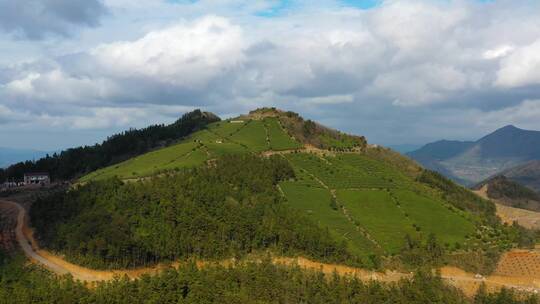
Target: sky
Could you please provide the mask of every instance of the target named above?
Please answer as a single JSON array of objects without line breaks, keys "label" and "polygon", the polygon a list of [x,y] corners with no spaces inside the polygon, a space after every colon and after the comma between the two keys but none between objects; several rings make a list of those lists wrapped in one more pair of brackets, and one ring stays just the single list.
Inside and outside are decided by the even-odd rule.
[{"label": "sky", "polygon": [[272,106],[293,111],[331,127],[367,137],[369,142],[386,145],[421,144],[440,139],[476,139],[504,125],[512,124],[525,129],[540,129],[540,0],[271,0],[251,1],[227,0],[0,0],[0,146],[52,150],[100,142],[109,135],[127,129],[172,122],[187,111],[200,108],[227,118],[263,106]]}]

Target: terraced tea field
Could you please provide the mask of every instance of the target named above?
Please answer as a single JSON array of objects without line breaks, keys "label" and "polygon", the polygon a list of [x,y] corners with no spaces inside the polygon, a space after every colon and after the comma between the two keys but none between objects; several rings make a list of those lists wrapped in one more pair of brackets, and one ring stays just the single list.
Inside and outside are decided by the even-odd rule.
[{"label": "terraced tea field", "polygon": [[466,236],[475,234],[475,221],[465,213],[451,207],[435,195],[429,191],[423,191],[424,196],[416,194],[412,189],[423,189],[418,184],[397,170],[379,161],[368,158],[360,154],[346,153],[339,153],[325,156],[303,153],[293,153],[285,156],[293,164],[297,177],[296,184],[306,187],[323,188],[318,191],[329,191],[334,193],[338,203],[344,206],[341,210],[348,221],[358,228],[356,233],[364,232],[384,250],[386,254],[394,254],[399,252],[403,247],[406,235],[425,240],[430,233],[434,233],[440,242],[452,248],[465,246]]},{"label": "terraced tea field", "polygon": [[366,157],[359,154],[337,154],[337,156],[330,156],[322,157],[314,154],[300,153],[287,155],[287,157],[296,167],[301,168],[320,179],[329,187],[333,189],[351,189],[356,188],[379,189],[406,187],[412,183],[407,177],[377,161],[371,160]]},{"label": "terraced tea field", "polygon": [[280,125],[277,118],[265,118],[264,123],[268,132],[268,134],[270,145],[270,150],[278,151],[285,150],[289,150],[298,149],[303,146],[297,142],[286,133]]},{"label": "terraced tea field", "polygon": [[206,159],[205,152],[202,151],[203,146],[195,142],[192,141],[175,145],[139,156],[113,166],[108,167],[92,172],[79,180],[83,182],[95,179],[103,179],[118,176],[122,178],[135,178],[147,176],[155,174],[158,170],[171,169],[178,167],[188,167],[197,166],[203,163]]},{"label": "terraced tea field", "polygon": [[360,226],[364,227],[377,242],[385,249],[387,253],[397,253],[403,246],[406,235],[416,236],[416,232],[411,222],[398,207],[388,192],[379,190],[337,190],[337,196],[339,203],[343,204],[350,215]]},{"label": "terraced tea field", "polygon": [[358,230],[356,225],[350,222],[341,211],[332,209],[330,204],[332,199],[329,190],[322,188],[311,187],[293,182],[285,182],[280,185],[291,206],[307,214],[322,227],[327,228],[336,239],[342,241],[346,241],[351,251],[361,257],[368,257],[370,253],[381,252],[377,247]]},{"label": "terraced tea field", "polygon": [[242,145],[248,149],[253,152],[259,152],[269,150],[268,142],[267,141],[266,130],[263,122],[258,120],[253,120],[247,122],[245,126],[241,128],[231,136],[226,138],[234,142]]},{"label": "terraced tea field", "polygon": [[392,193],[402,209],[410,220],[425,236],[426,232],[430,232],[435,233],[442,244],[456,245],[456,243],[463,244],[466,240],[465,236],[473,234],[475,230],[474,224],[468,220],[463,212],[451,207],[443,202],[433,198],[428,198],[417,194],[411,191],[403,190],[397,190]]},{"label": "terraced tea field", "polygon": [[115,176],[124,179],[139,178],[154,175],[165,170],[198,166],[210,159],[229,154],[246,153],[256,153],[271,150],[270,145],[274,145],[279,150],[295,149],[301,146],[288,135],[281,127],[276,118],[265,118],[265,120],[244,120],[233,121],[229,120],[217,122],[209,125],[206,129],[196,132],[181,142],[177,144],[144,154],[121,163],[95,171],[81,178],[81,183],[96,179],[103,179]]}]

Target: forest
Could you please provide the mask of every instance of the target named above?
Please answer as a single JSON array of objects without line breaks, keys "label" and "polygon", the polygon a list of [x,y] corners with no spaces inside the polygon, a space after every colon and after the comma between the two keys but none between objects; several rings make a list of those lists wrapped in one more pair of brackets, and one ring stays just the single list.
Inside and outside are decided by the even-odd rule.
[{"label": "forest", "polygon": [[175,122],[169,125],[154,125],[141,129],[133,129],[111,136],[100,144],[74,148],[50,155],[36,161],[30,161],[22,162],[12,165],[5,169],[0,169],[0,183],[10,179],[21,181],[25,172],[48,172],[53,180],[68,180],[107,166],[118,163],[156,148],[169,145],[204,127],[208,124],[220,120],[217,116],[211,113],[195,110],[185,114]]},{"label": "forest", "polygon": [[251,155],[230,155],[218,159],[210,166],[182,170],[139,182],[123,182],[115,178],[90,183],[68,192],[62,192],[37,200],[30,211],[31,219],[41,245],[53,251],[63,252],[70,261],[95,268],[120,268],[140,266],[190,257],[217,259],[239,256],[259,250],[270,249],[282,254],[300,254],[327,261],[361,263],[346,250],[346,245],[335,241],[328,232],[299,212],[288,207],[276,187],[278,182],[294,177],[294,171],[286,160],[279,156],[264,158]]},{"label": "forest", "polygon": [[88,288],[81,283],[75,282],[69,277],[56,278],[38,267],[24,264],[24,257],[18,256],[7,258],[0,253],[0,304],[47,303],[105,303],[109,304],[166,303],[241,303],[245,304],[284,303],[360,303],[364,304],[387,303],[408,303],[429,304],[434,303],[455,304],[531,304],[538,303],[538,298],[518,296],[510,290],[504,289],[497,293],[487,294],[482,286],[474,298],[467,298],[458,290],[444,283],[439,276],[428,271],[419,271],[410,279],[394,283],[364,282],[351,277],[325,274],[313,271],[306,271],[299,268],[272,264],[268,258],[264,258],[260,263],[241,263],[228,267],[213,265],[198,269],[193,263],[186,264],[177,269],[171,268],[156,276],[147,276],[131,281],[126,278],[119,278],[110,282],[98,283],[94,288]]}]

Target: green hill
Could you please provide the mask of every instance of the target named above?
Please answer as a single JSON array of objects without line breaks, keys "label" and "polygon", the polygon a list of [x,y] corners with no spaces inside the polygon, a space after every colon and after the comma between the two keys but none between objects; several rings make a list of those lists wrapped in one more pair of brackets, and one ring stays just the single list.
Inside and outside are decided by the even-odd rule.
[{"label": "green hill", "polygon": [[42,158],[35,161],[27,161],[14,164],[4,169],[0,168],[0,183],[6,180],[22,181],[24,174],[30,172],[48,172],[54,181],[72,180],[101,168],[113,165],[142,154],[176,143],[196,131],[200,130],[210,123],[221,120],[215,114],[195,110],[185,114],[170,125],[154,125],[139,129],[130,129],[121,133],[110,136],[106,140],[99,144],[68,149]]},{"label": "green hill", "polygon": [[[59,197],[37,201],[32,212],[32,219],[44,244],[78,262],[105,267],[133,266],[193,255],[214,258],[236,256],[260,250],[272,250],[287,254],[302,254],[321,259],[372,267],[410,265],[451,261],[459,264],[461,259],[451,259],[453,253],[461,256],[474,255],[478,265],[467,265],[472,271],[489,271],[496,256],[485,252],[498,252],[516,245],[520,236],[520,229],[501,225],[495,214],[495,206],[434,172],[424,170],[410,160],[386,148],[368,145],[364,137],[345,134],[302,118],[296,113],[264,108],[236,118],[212,123],[177,144],[141,155],[121,163],[95,171],[80,179],[82,186]],[[142,179],[133,184],[114,179]]]},{"label": "green hill", "polygon": [[81,182],[107,178],[115,176],[124,179],[138,178],[158,174],[167,170],[198,166],[221,155],[235,153],[259,153],[265,151],[303,150],[305,146],[297,138],[317,147],[338,150],[352,149],[365,146],[365,140],[360,137],[349,136],[308,121],[304,122],[298,115],[270,109],[263,109],[237,118],[212,123],[202,130],[192,134],[177,144],[130,159],[124,162],[95,171],[81,178]]}]

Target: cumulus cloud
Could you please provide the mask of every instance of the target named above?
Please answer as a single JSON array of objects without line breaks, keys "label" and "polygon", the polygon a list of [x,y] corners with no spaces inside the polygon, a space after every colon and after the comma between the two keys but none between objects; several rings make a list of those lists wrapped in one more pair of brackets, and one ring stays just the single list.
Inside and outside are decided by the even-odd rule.
[{"label": "cumulus cloud", "polygon": [[72,31],[73,27],[88,26],[92,27],[98,25],[100,19],[107,11],[101,0],[42,0],[38,1],[30,0],[0,0],[0,28],[24,37],[32,39],[40,39],[49,34],[54,34],[64,36],[69,35]]},{"label": "cumulus cloud", "polygon": [[99,46],[90,52],[105,71],[122,78],[143,77],[168,83],[174,86],[197,87],[203,86],[213,78],[235,67],[243,58],[243,51],[244,45],[241,28],[232,24],[228,19],[214,16],[207,16],[191,24],[181,24],[161,30],[151,32],[136,41],[118,42]]},{"label": "cumulus cloud", "polygon": [[[156,0],[143,7],[137,1],[107,0],[108,7],[121,7],[125,10],[143,10],[148,7],[157,12],[168,6],[177,13],[179,8],[190,13],[165,24],[151,23],[142,35],[134,34],[121,41],[104,42],[73,53],[0,69],[0,101],[14,113],[25,113],[50,126],[69,126],[74,129],[113,128],[135,124],[141,126],[152,122],[152,118],[171,119],[183,109],[199,107],[225,114],[239,113],[262,105],[272,105],[302,112],[307,116],[349,131],[366,135],[382,143],[395,142],[404,137],[417,142],[430,139],[429,134],[450,134],[453,126],[477,125],[474,137],[487,130],[489,119],[506,125],[504,113],[512,116],[515,123],[528,120],[523,111],[536,113],[531,102],[540,98],[540,21],[531,8],[540,6],[529,2],[521,4],[506,0],[486,3],[459,1],[386,0],[375,9],[365,10],[327,4],[324,8],[300,7],[269,19],[252,13],[267,8],[269,3],[244,7],[241,1],[223,1],[217,6],[234,5],[240,12],[192,17],[191,13],[203,10],[208,1],[179,5]],[[472,133],[469,128],[453,130],[458,135]]]},{"label": "cumulus cloud", "polygon": [[500,68],[497,74],[497,78],[496,85],[503,87],[517,87],[529,85],[540,85],[540,39],[533,43],[519,48],[501,62]]}]

